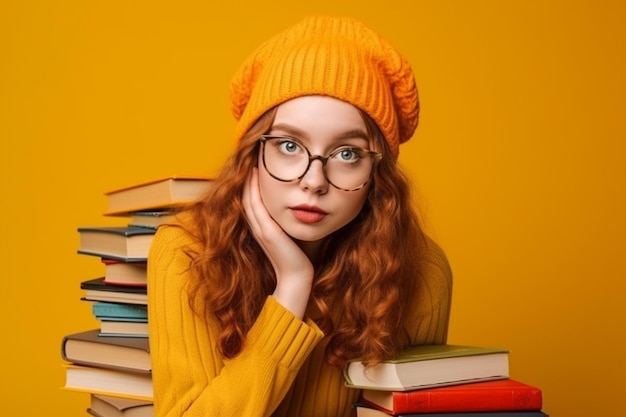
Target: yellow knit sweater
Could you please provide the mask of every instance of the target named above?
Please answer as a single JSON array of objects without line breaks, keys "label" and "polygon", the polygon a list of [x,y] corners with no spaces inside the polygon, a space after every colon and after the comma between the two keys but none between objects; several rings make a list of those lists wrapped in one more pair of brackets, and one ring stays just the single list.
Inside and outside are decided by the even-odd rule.
[{"label": "yellow knit sweater", "polygon": [[[190,309],[186,288],[189,259],[183,252],[183,247],[191,245],[191,238],[179,227],[162,226],[156,234],[149,257],[148,282],[150,336],[156,417],[270,417],[345,417],[353,415],[352,405],[358,399],[359,391],[345,387],[342,373],[325,362],[323,354],[326,340],[318,327],[310,319],[300,320],[285,309],[272,297],[268,297],[256,322],[249,332],[242,352],[235,359],[225,360],[216,352],[218,325],[214,319],[201,317]],[[442,343],[446,340],[451,298],[452,276],[447,260],[439,247],[432,243],[429,247],[424,276],[414,304],[405,321],[412,343]]]}]

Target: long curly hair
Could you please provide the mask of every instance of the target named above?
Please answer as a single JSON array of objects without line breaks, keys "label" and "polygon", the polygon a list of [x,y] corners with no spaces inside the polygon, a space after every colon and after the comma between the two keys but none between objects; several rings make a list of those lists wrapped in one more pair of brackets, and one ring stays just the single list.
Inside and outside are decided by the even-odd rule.
[{"label": "long curly hair", "polygon": [[[359,215],[347,225],[330,235],[325,245],[324,260],[316,266],[311,298],[322,315],[315,321],[329,339],[326,348],[326,359],[332,366],[341,367],[350,359],[360,357],[367,366],[374,365],[396,353],[402,331],[401,319],[419,276],[420,259],[424,238],[418,217],[412,202],[410,182],[398,167],[374,121],[361,112],[371,138],[371,148],[383,154],[368,189],[368,197]],[[271,264],[249,230],[242,205],[242,194],[246,179],[258,160],[258,138],[271,129],[276,110],[272,109],[262,116],[243,138],[204,198],[187,208],[191,221],[187,227],[198,243],[199,251],[190,254],[193,277],[190,302],[199,314],[212,314],[221,326],[218,349],[225,358],[233,358],[242,350],[246,334],[255,321],[267,297],[273,293],[277,281]]]}]

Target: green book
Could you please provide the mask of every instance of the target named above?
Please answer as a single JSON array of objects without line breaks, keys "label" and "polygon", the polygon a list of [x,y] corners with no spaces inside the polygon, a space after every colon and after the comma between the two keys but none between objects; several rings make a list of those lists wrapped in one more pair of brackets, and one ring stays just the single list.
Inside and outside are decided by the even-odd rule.
[{"label": "green book", "polygon": [[348,363],[344,369],[345,382],[348,387],[389,391],[404,391],[441,386],[457,385],[474,382],[509,378],[509,353],[507,349],[490,347],[444,344],[442,345],[422,345],[412,346],[402,351],[395,357],[369,369],[365,368],[359,359]]}]

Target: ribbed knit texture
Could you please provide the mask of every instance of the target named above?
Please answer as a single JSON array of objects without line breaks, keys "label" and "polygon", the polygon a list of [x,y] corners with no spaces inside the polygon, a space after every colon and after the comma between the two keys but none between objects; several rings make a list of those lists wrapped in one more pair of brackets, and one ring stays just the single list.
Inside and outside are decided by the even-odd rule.
[{"label": "ribbed knit texture", "polygon": [[[192,312],[187,291],[189,258],[184,254],[184,249],[192,244],[190,239],[179,227],[163,226],[157,232],[150,251],[148,269],[149,320],[156,417],[192,416],[197,417],[345,417],[353,415],[352,404],[358,399],[359,391],[345,387],[341,372],[327,365],[324,359],[324,347],[327,340],[311,320],[302,321],[295,317],[272,297],[268,298],[255,324],[248,334],[243,351],[233,360],[222,360],[216,348],[219,329],[214,317],[202,318]],[[412,343],[445,343],[450,309],[452,277],[446,257],[433,242],[428,248],[423,277],[412,308],[405,317],[405,325]]]},{"label": "ribbed knit texture", "polygon": [[231,105],[233,114],[237,120],[236,136],[238,140],[265,111],[289,99],[306,95],[327,95],[346,101],[362,109],[373,118],[385,136],[393,155],[397,157],[400,144],[410,139],[418,124],[419,103],[417,90],[410,65],[391,44],[357,20],[350,18],[319,16],[310,16],[264,43],[245,61],[233,78],[231,85]]}]

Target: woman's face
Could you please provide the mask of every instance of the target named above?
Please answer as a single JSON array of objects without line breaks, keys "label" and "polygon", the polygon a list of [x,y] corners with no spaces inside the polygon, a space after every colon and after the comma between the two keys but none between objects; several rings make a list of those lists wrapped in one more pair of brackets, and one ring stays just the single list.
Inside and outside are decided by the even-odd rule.
[{"label": "woman's face", "polygon": [[[316,242],[328,236],[353,220],[361,210],[367,196],[369,184],[355,191],[346,191],[335,187],[329,183],[324,174],[322,161],[318,159],[312,161],[307,171],[301,179],[289,182],[282,182],[273,177],[265,168],[262,154],[259,154],[259,184],[261,197],[270,215],[288,235],[297,240],[308,242]],[[369,139],[364,121],[356,107],[337,99],[324,96],[304,96],[287,101],[278,107],[272,127],[268,134],[272,136],[285,136],[297,142],[279,140],[265,145],[268,153],[271,145],[289,153],[304,151],[299,145],[304,145],[312,155],[320,155],[325,157],[338,148],[347,147],[369,149]],[[338,156],[343,161],[352,159],[349,152]],[[289,165],[282,162],[277,170]],[[274,167],[270,165],[269,169],[275,173]],[[268,157],[265,162],[272,162]]]}]

